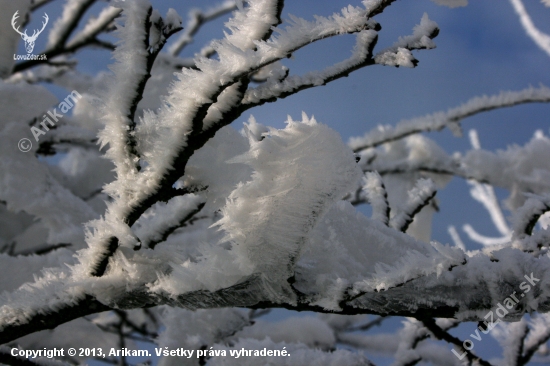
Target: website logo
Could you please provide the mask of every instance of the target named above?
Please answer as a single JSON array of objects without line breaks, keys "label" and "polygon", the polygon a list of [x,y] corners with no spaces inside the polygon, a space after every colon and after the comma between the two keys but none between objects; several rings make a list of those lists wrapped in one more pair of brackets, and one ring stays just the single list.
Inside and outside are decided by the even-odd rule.
[{"label": "website logo", "polygon": [[14,60],[34,60],[39,59],[41,60],[46,59],[46,55],[33,55],[32,53],[34,49],[35,42],[38,37],[43,31],[48,23],[49,19],[48,15],[44,12],[44,20],[42,23],[42,28],[39,30],[34,30],[32,35],[30,37],[27,33],[27,29],[25,29],[23,33],[19,30],[20,26],[16,26],[17,19],[19,18],[18,11],[16,11],[12,18],[11,24],[13,28],[22,38],[25,43],[25,47],[27,55],[14,55]]}]

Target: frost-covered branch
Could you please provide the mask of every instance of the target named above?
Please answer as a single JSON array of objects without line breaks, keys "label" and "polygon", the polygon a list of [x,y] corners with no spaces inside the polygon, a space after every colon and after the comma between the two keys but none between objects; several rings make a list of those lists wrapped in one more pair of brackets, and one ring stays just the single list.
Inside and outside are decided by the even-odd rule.
[{"label": "frost-covered branch", "polygon": [[367,197],[368,202],[371,204],[373,212],[372,215],[372,219],[382,222],[384,225],[388,226],[390,219],[390,207],[387,198],[387,193],[380,175],[376,172],[367,172],[364,179],[363,190]]},{"label": "frost-covered branch", "polygon": [[65,5],[61,17],[57,20],[49,34],[45,53],[51,53],[52,51],[61,49],[66,43],[71,34],[75,30],[84,14],[97,0],[68,0]]},{"label": "frost-covered branch", "polygon": [[[311,72],[303,76],[296,76],[286,77],[282,80],[272,79],[256,88],[248,90],[243,99],[241,107],[241,113],[250,108],[290,96],[300,91],[329,83],[340,78],[348,76],[352,72],[367,66],[372,65],[377,63],[384,64],[381,60],[377,61],[376,57],[373,57],[373,50],[377,42],[378,37],[376,31],[380,29],[376,25],[373,29],[359,33],[356,38],[356,44],[354,48],[352,56],[348,59],[331,66],[321,71]],[[421,47],[419,43],[421,38],[423,43],[433,42],[431,39],[437,36],[437,25],[428,19],[426,15],[421,19],[421,24],[415,27],[414,35],[402,39],[398,42],[401,46],[400,49],[410,53],[410,50],[428,48],[433,47]],[[390,49],[386,51],[386,55],[393,54],[394,50]]]},{"label": "frost-covered branch", "polygon": [[466,353],[467,359],[471,362],[476,362],[483,366],[492,366],[490,363],[476,355],[470,350],[465,349],[461,340],[454,336],[449,333],[436,324],[436,321],[433,319],[421,319],[423,325],[437,338],[435,339],[444,340],[451,344],[453,344],[458,347],[462,352]]},{"label": "frost-covered branch", "polygon": [[198,32],[202,25],[234,10],[237,8],[235,0],[227,0],[206,11],[196,10],[189,12],[189,19],[184,27],[185,31],[177,38],[169,48],[168,51],[171,55],[176,56],[188,45],[193,42],[194,35]]},{"label": "frost-covered branch", "polygon": [[121,9],[111,6],[102,10],[102,11],[96,18],[90,19],[83,29],[77,34],[67,43],[66,48],[68,50],[74,49],[74,50],[78,49],[91,42],[100,42],[96,37],[102,32],[106,30],[121,13]]},{"label": "frost-covered branch", "polygon": [[545,313],[544,315],[540,315],[533,318],[530,323],[531,326],[530,331],[527,337],[523,342],[523,354],[519,354],[520,358],[518,365],[526,365],[532,358],[542,345],[546,344],[550,339],[550,329],[549,318]]},{"label": "frost-covered branch", "polygon": [[550,56],[550,35],[544,33],[537,28],[534,24],[531,18],[525,8],[521,0],[510,0],[511,3],[520,19],[520,21],[528,36],[545,52]]},{"label": "frost-covered branch", "polygon": [[250,108],[290,96],[300,91],[314,87],[324,85],[330,82],[349,75],[350,73],[366,66],[374,64],[372,57],[372,53],[377,40],[377,33],[373,30],[367,30],[359,33],[356,38],[357,39],[353,54],[350,58],[325,69],[321,71],[311,72],[303,76],[292,76],[281,80],[273,79],[255,88],[247,90],[242,102],[241,109],[241,113]]},{"label": "frost-covered branch", "polygon": [[[487,237],[478,233],[471,225],[466,224],[462,228],[472,241],[479,243],[485,246],[501,245],[510,242],[512,235],[512,231],[506,222],[505,218],[492,186],[488,184],[483,184],[470,179],[467,183],[471,186],[470,193],[472,198],[481,203],[489,215],[494,225],[501,235],[501,237],[494,238],[492,237]],[[481,146],[476,129],[469,130],[469,138],[474,151],[481,151]]]},{"label": "frost-covered branch", "polygon": [[157,210],[149,217],[144,216],[144,220],[139,220],[136,224],[135,232],[145,246],[152,249],[159,243],[165,241],[168,236],[194,218],[195,215],[200,212],[206,203],[204,197],[192,194],[189,194],[181,197],[177,197],[165,204],[157,204]]},{"label": "frost-covered branch", "polygon": [[492,96],[477,97],[472,99],[460,106],[449,110],[446,112],[438,112],[426,116],[399,122],[394,127],[390,126],[380,126],[361,137],[357,137],[349,139],[349,146],[356,152],[381,145],[382,144],[400,139],[410,135],[422,132],[437,131],[447,127],[454,131],[460,131],[459,125],[461,120],[479,113],[499,108],[508,107],[520,104],[529,103],[546,103],[550,102],[550,88],[541,85],[539,88],[528,88],[518,92],[505,92]]},{"label": "frost-covered branch", "polygon": [[165,21],[158,12],[153,10],[148,1],[136,1],[124,6],[125,24],[119,27],[119,37],[124,40],[114,52],[114,57],[118,62],[111,68],[117,77],[105,98],[105,117],[106,127],[99,135],[102,148],[108,143],[110,147],[107,152],[107,156],[113,160],[117,169],[117,176],[121,179],[136,171],[142,170],[139,164],[140,155],[137,149],[137,142],[135,136],[136,118],[135,114],[139,103],[142,98],[147,83],[151,76],[151,71],[156,58],[169,37],[181,29],[181,21],[174,9],[169,10]]},{"label": "frost-covered branch", "polygon": [[527,235],[531,235],[536,224],[541,216],[550,210],[550,198],[541,196],[531,195],[527,195],[528,198],[522,207],[520,207],[515,213],[513,219],[514,223],[513,232],[514,230],[514,237],[518,238]]},{"label": "frost-covered branch", "polygon": [[415,187],[410,191],[408,193],[408,200],[406,204],[390,221],[390,227],[400,231],[405,232],[414,219],[415,215],[424,207],[425,207],[436,194],[436,188],[433,182],[429,179],[422,179],[417,182]]},{"label": "frost-covered branch", "polygon": [[375,63],[388,66],[393,66],[414,67],[419,63],[412,54],[410,50],[431,49],[436,47],[432,39],[438,35],[439,31],[437,24],[429,19],[427,14],[425,13],[421,19],[421,23],[414,28],[413,36],[401,37],[392,47],[378,53],[374,58]]}]

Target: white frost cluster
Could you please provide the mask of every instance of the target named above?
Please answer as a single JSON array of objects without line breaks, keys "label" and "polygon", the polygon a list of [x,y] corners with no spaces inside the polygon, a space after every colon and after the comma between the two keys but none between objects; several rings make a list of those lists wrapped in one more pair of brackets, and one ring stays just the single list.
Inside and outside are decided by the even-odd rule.
[{"label": "white frost cluster", "polygon": [[262,141],[251,140],[251,149],[247,154],[232,161],[249,163],[254,171],[251,181],[239,186],[229,197],[229,201],[222,211],[223,217],[218,224],[226,233],[226,239],[234,244],[233,250],[240,252],[243,257],[249,258],[260,271],[273,282],[283,281],[292,275],[294,263],[307,239],[309,233],[329,207],[355,185],[360,173],[353,156],[335,132],[304,115],[301,123],[289,119],[287,127],[283,130],[274,130]]}]

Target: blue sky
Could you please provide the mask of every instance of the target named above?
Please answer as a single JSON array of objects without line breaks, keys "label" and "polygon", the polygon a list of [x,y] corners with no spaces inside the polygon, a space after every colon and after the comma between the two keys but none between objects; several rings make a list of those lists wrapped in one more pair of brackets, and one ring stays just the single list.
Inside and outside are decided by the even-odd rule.
[{"label": "blue sky", "polygon": [[[288,114],[298,120],[303,110],[338,131],[346,142],[349,137],[361,135],[378,124],[394,124],[398,121],[454,107],[475,96],[495,94],[503,90],[519,90],[529,86],[550,85],[550,58],[527,37],[508,1],[502,0],[485,1],[471,0],[469,6],[452,9],[440,6],[428,0],[400,0],[376,18],[383,26],[379,36],[378,50],[391,45],[400,36],[410,34],[413,26],[418,23],[425,12],[440,25],[441,32],[435,40],[438,48],[416,53],[420,65],[414,69],[373,66],[358,71],[345,78],[325,86],[308,90],[286,99],[251,110],[239,119],[238,129],[251,113],[263,124],[281,127]],[[549,105],[526,105],[482,114],[465,120],[463,124],[465,130],[477,128],[483,149],[503,149],[512,144],[524,145],[538,128],[549,134]],[[458,227],[470,222],[482,234],[495,236],[496,232],[479,204],[469,198],[467,183],[455,177],[444,191],[438,192],[441,210],[434,218],[433,239],[448,244],[451,240],[447,233],[447,226],[452,224]],[[342,36],[322,41],[296,53],[293,58],[285,61],[292,75],[322,68],[349,57],[354,41],[353,36]],[[288,0],[283,15],[284,19],[288,13],[311,19],[313,14],[329,15],[349,3],[358,4],[358,0]],[[105,69],[112,61],[108,52],[93,50],[77,54],[80,71],[92,74]],[[222,29],[224,18],[205,26],[184,54],[190,56],[209,40],[223,36]],[[449,131],[429,133],[448,153],[469,150],[468,138],[455,138]],[[535,0],[526,0],[526,5],[537,27],[550,34],[550,10]],[[153,3],[164,14],[169,7],[175,8],[185,20],[187,11],[193,7],[203,7],[216,2],[195,0],[191,1],[166,0]],[[50,16],[50,23],[59,15],[59,0],[43,8]],[[495,354],[494,342],[487,340],[482,349],[475,349],[483,355]],[[465,324],[462,329],[467,333],[474,329],[473,324]],[[44,44],[46,37],[41,37],[37,44],[37,51]],[[66,92],[54,88],[55,93],[62,97]],[[40,24],[40,18],[34,18],[31,24]],[[500,197],[505,198],[505,192],[496,190]],[[470,249],[476,248],[475,244],[469,244]]]}]

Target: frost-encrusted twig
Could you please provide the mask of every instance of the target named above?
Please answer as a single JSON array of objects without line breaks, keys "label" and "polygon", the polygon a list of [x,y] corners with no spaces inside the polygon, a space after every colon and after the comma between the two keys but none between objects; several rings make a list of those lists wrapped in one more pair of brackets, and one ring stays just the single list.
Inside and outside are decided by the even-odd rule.
[{"label": "frost-encrusted twig", "polygon": [[192,194],[174,198],[166,204],[160,203],[156,204],[156,210],[152,211],[150,216],[144,215],[143,218],[136,223],[137,228],[134,228],[137,236],[141,238],[142,243],[147,247],[153,249],[157,244],[166,240],[167,237],[177,229],[183,226],[197,214],[204,206],[206,202],[203,196]]},{"label": "frost-encrusted twig", "polygon": [[[142,0],[129,3],[120,3],[125,15],[124,26],[120,26],[118,32],[121,41],[114,53],[114,57],[118,62],[112,68],[116,78],[105,98],[105,128],[99,135],[101,146],[109,145],[106,156],[112,159],[115,164],[119,179],[126,177],[141,169],[139,162],[140,155],[137,150],[137,143],[135,137],[136,115],[137,107],[142,98],[147,82],[151,76],[151,70],[157,56],[170,36],[181,29],[181,21],[173,9],[169,10],[166,23],[159,13],[153,10],[148,0]],[[110,11],[109,16],[116,13]]]},{"label": "frost-encrusted twig", "polygon": [[[480,202],[488,213],[494,225],[501,235],[501,237],[487,237],[478,233],[471,225],[467,224],[463,225],[463,229],[470,239],[485,246],[492,246],[510,242],[512,235],[512,231],[505,220],[504,215],[495,194],[492,186],[488,184],[483,184],[470,179],[468,183],[471,187],[470,194],[476,201]],[[469,131],[470,142],[474,150],[481,151],[481,144],[476,130],[473,129]]]},{"label": "frost-encrusted twig", "polygon": [[375,170],[382,176],[392,174],[404,174],[418,172],[434,173],[437,174],[455,176],[470,179],[476,179],[476,177],[468,176],[466,172],[454,163],[424,162],[411,162],[407,161],[403,162],[379,164],[376,161],[372,164],[365,166],[365,170]]},{"label": "frost-encrusted twig", "polygon": [[418,63],[412,54],[410,50],[431,49],[436,47],[432,39],[438,35],[439,31],[437,24],[429,19],[426,13],[423,16],[419,25],[415,26],[413,35],[402,37],[391,47],[378,53],[374,58],[374,61],[378,64],[389,66],[415,67]]},{"label": "frost-encrusted twig", "polygon": [[459,338],[455,337],[439,326],[433,318],[429,318],[425,319],[421,319],[424,326],[434,335],[436,339],[443,340],[447,341],[448,343],[453,344],[466,354],[467,359],[471,362],[476,362],[483,366],[492,366],[490,363],[476,355],[470,350],[464,349],[463,342]]},{"label": "frost-encrusted twig", "polygon": [[474,199],[482,204],[487,211],[493,223],[501,235],[509,238],[511,231],[504,217],[504,215],[496,197],[493,187],[487,184],[483,184],[473,181],[467,182],[472,186],[470,193]]},{"label": "frost-encrusted twig", "polygon": [[466,248],[458,233],[456,229],[453,225],[452,225],[448,227],[448,232],[452,239],[456,247],[460,248],[461,249],[466,252]]},{"label": "frost-encrusted twig", "polygon": [[550,320],[548,314],[542,314],[531,319],[530,324],[530,330],[528,335],[523,343],[523,352],[519,361],[518,365],[526,365],[531,359],[540,347],[550,340]]},{"label": "frost-encrusted twig", "polygon": [[[359,33],[356,38],[356,44],[354,48],[352,56],[348,59],[331,66],[321,71],[311,72],[303,76],[293,76],[285,78],[281,81],[276,79],[271,80],[263,84],[256,88],[248,90],[243,99],[241,109],[245,110],[255,106],[274,101],[278,98],[283,98],[296,93],[302,90],[326,84],[330,82],[346,76],[350,73],[361,68],[378,63],[373,55],[373,50],[376,44],[378,38],[375,30],[379,30],[378,23],[373,23],[370,30]],[[428,48],[419,46],[420,38],[425,44],[424,38],[433,43],[431,39],[437,35],[437,25],[433,22],[429,21],[426,16],[421,19],[421,25],[415,27],[414,35],[406,37],[398,42],[402,47],[406,51],[415,49]],[[393,54],[393,49],[389,49],[386,53]]]},{"label": "frost-encrusted twig", "polygon": [[37,249],[27,250],[23,251],[14,253],[13,255],[20,255],[24,256],[33,255],[44,255],[49,253],[58,249],[64,248],[72,246],[72,244],[68,243],[58,243],[60,244],[56,244],[50,245],[51,244],[42,245],[36,248]]},{"label": "frost-encrusted twig", "polygon": [[550,198],[546,196],[540,196],[531,194],[527,194],[528,199],[514,214],[513,220],[514,224],[513,229],[514,233],[514,237],[518,238],[527,235],[531,235],[534,228],[537,222],[542,215],[550,210]]},{"label": "frost-encrusted twig", "polygon": [[67,0],[62,13],[61,17],[57,20],[49,34],[45,53],[47,53],[64,48],[63,47],[71,34],[76,28],[81,19],[90,6],[96,2],[96,0]]},{"label": "frost-encrusted twig", "polygon": [[435,185],[431,179],[420,179],[412,190],[408,192],[408,200],[406,204],[390,221],[390,227],[400,231],[405,232],[414,219],[415,215],[420,212],[421,209],[427,205],[437,192]]},{"label": "frost-encrusted twig", "polygon": [[483,235],[479,233],[469,224],[464,224],[462,228],[468,237],[473,241],[488,247],[498,245],[502,245],[510,242],[511,237],[511,233],[506,236],[498,237],[491,237]]},{"label": "frost-encrusted twig", "polygon": [[505,330],[504,339],[498,339],[504,351],[503,353],[505,361],[510,365],[522,366],[526,364],[523,362],[524,342],[530,331],[527,322],[523,318],[518,322],[506,325]]},{"label": "frost-encrusted twig", "polygon": [[422,357],[416,349],[419,343],[425,339],[427,339],[429,335],[426,329],[419,324],[415,319],[407,319],[403,327],[399,332],[399,344],[395,354],[395,359],[394,366],[413,366],[422,361]]},{"label": "frost-encrusted twig", "polygon": [[544,33],[537,28],[534,24],[531,18],[527,12],[521,0],[510,0],[511,3],[519,17],[522,25],[528,36],[545,52],[550,56],[550,35]]},{"label": "frost-encrusted twig", "polygon": [[389,126],[379,126],[361,137],[350,138],[348,145],[356,152],[357,152],[389,142],[397,140],[413,134],[430,131],[437,131],[447,127],[456,130],[461,120],[475,114],[499,108],[508,107],[525,103],[546,103],[550,102],[550,88],[541,85],[538,89],[532,87],[516,92],[507,91],[496,95],[490,96],[475,97],[462,105],[444,112],[438,112],[426,116],[399,122],[395,127]]},{"label": "frost-encrusted twig", "polygon": [[513,247],[538,254],[542,246],[549,246],[550,238],[550,232],[549,228],[545,228],[533,233],[534,228],[541,216],[550,211],[550,199],[546,196],[542,196],[530,194],[526,194],[528,198],[523,205],[514,212],[513,217],[513,234],[511,239],[511,243]]},{"label": "frost-encrusted twig", "polygon": [[237,8],[235,0],[226,0],[221,3],[205,11],[197,10],[192,10],[189,14],[189,19],[184,27],[185,31],[177,38],[169,48],[168,51],[171,55],[176,56],[189,44],[193,42],[193,37],[199,30],[202,25],[234,10]]},{"label": "frost-encrusted twig", "polygon": [[[264,285],[258,276],[253,276],[242,283],[215,291],[201,290],[183,293],[176,296],[165,293],[150,293],[146,288],[131,281],[121,283],[116,298],[110,298],[121,308],[144,307],[160,303],[192,309],[239,306],[253,309],[282,307],[293,310],[345,314],[373,314],[411,316],[419,318],[432,317],[453,317],[460,316],[465,319],[483,320],[483,316],[510,293],[510,286],[515,289],[525,279],[524,274],[529,273],[544,283],[550,274],[541,264],[541,260],[513,248],[515,255],[504,255],[499,262],[492,262],[483,256],[473,257],[466,265],[456,267],[444,276],[431,275],[418,278],[402,285],[379,292],[369,292],[336,310],[328,310],[312,303],[311,299],[305,298],[297,303],[269,301],[270,294],[266,293]],[[80,288],[71,283],[63,283],[48,278],[47,285],[59,288],[54,292],[50,289],[39,287],[23,288],[11,294],[0,309],[0,343],[5,343],[29,333],[56,326],[74,318],[110,309],[90,297],[84,297]],[[548,311],[550,305],[544,285],[529,306],[518,311],[530,310],[535,305],[539,311]],[[467,277],[473,271],[483,271],[486,276],[471,278]],[[30,298],[33,307],[22,306],[21,299]],[[510,271],[518,263],[522,263],[523,269],[516,271]],[[112,290],[113,282],[107,281],[104,285]],[[459,310],[477,308],[475,312],[464,312]],[[140,261],[133,261],[132,266],[140,266]],[[449,296],[441,298],[442,289]],[[142,279],[136,276],[135,280],[141,283]],[[503,278],[508,285],[503,287]],[[138,269],[139,274],[147,273]],[[94,285],[101,285],[97,280]]]},{"label": "frost-encrusted twig", "polygon": [[[331,66],[321,71],[311,72],[301,76],[296,76],[277,78],[268,79],[265,83],[255,88],[251,88],[247,90],[239,105],[233,106],[230,113],[215,115],[212,122],[210,114],[207,118],[210,123],[214,123],[223,122],[224,124],[236,118],[249,109],[263,104],[267,102],[272,102],[292,95],[300,91],[329,83],[342,77],[348,76],[350,73],[363,67],[375,64],[372,53],[377,40],[377,34],[374,30],[379,29],[378,23],[372,21],[368,24],[369,30],[361,31],[356,38],[356,44],[352,56],[348,59]],[[303,20],[294,18],[295,25],[291,26],[298,28],[305,28],[307,23]],[[213,108],[223,108],[223,103],[221,107],[217,103],[212,106]],[[318,21],[317,28],[322,22]],[[415,47],[412,43],[410,47]]]},{"label": "frost-encrusted twig", "polygon": [[105,122],[105,127],[99,134],[99,140],[101,148],[109,144],[106,154],[115,164],[118,179],[128,178],[140,169],[139,164],[139,156],[136,151],[135,131],[135,112],[137,108],[137,103],[141,100],[146,81],[150,78],[149,57],[149,48],[151,25],[152,8],[148,0],[139,0],[131,2],[119,2],[124,11],[124,26],[120,25],[118,31],[118,35],[121,41],[114,53],[115,63],[111,68],[115,75],[115,79],[110,89],[104,98],[105,104],[105,114],[103,118]]},{"label": "frost-encrusted twig", "polygon": [[115,18],[119,16],[122,10],[119,8],[110,6],[103,9],[97,17],[89,20],[85,27],[68,42],[66,46],[67,49],[78,49],[84,45],[95,40],[98,34],[99,34],[108,28]]},{"label": "frost-encrusted twig", "polygon": [[373,64],[372,53],[378,37],[376,31],[372,30],[366,30],[359,33],[356,37],[356,44],[352,56],[348,59],[327,68],[321,71],[311,72],[303,76],[293,76],[285,78],[282,80],[272,79],[257,87],[247,91],[242,101],[242,109],[245,110],[277,99],[281,99],[294,94],[300,91],[314,87],[324,85],[330,82],[346,76],[350,73],[363,67]]},{"label": "frost-encrusted twig", "polygon": [[372,205],[372,219],[382,222],[386,227],[389,223],[390,213],[390,207],[388,203],[386,190],[381,177],[377,172],[367,172],[365,177],[363,180],[363,190],[367,197],[368,202]]},{"label": "frost-encrusted twig", "polygon": [[[164,105],[156,115],[146,115],[144,125],[149,117],[155,119],[153,128],[157,129],[159,141],[164,145],[164,149],[156,149],[155,153],[143,151],[146,156],[147,174],[138,176],[130,182],[118,181],[111,184],[109,190],[113,196],[117,196],[112,205],[118,209],[108,210],[111,215],[106,221],[124,222],[131,226],[141,215],[149,207],[166,196],[167,192],[172,190],[172,186],[184,173],[188,159],[212,137],[221,126],[202,134],[204,118],[213,101],[227,88],[236,83],[250,71],[263,66],[262,60],[255,57],[241,58],[239,63],[234,64],[235,56],[247,51],[246,46],[255,48],[256,36],[261,39],[263,35],[246,31],[247,23],[259,24],[266,32],[270,31],[271,22],[277,22],[277,1],[258,1],[259,6],[252,7],[246,13],[240,14],[242,29],[234,28],[232,39],[237,40],[245,48],[239,49],[227,39],[218,44],[219,61],[200,59],[196,62],[200,70],[184,70],[179,81],[172,86],[170,94],[166,99]],[[101,276],[106,269],[108,260],[115,252],[120,240],[116,235],[100,239],[102,243],[97,249],[100,253],[92,266],[93,275]],[[197,93],[188,93],[187,89],[190,85],[197,89]],[[275,12],[271,17],[266,15],[266,10]],[[163,122],[164,126],[160,125],[158,121]],[[265,61],[266,65],[273,61]],[[151,139],[143,136],[144,140]],[[144,126],[144,133],[148,132]]]}]

